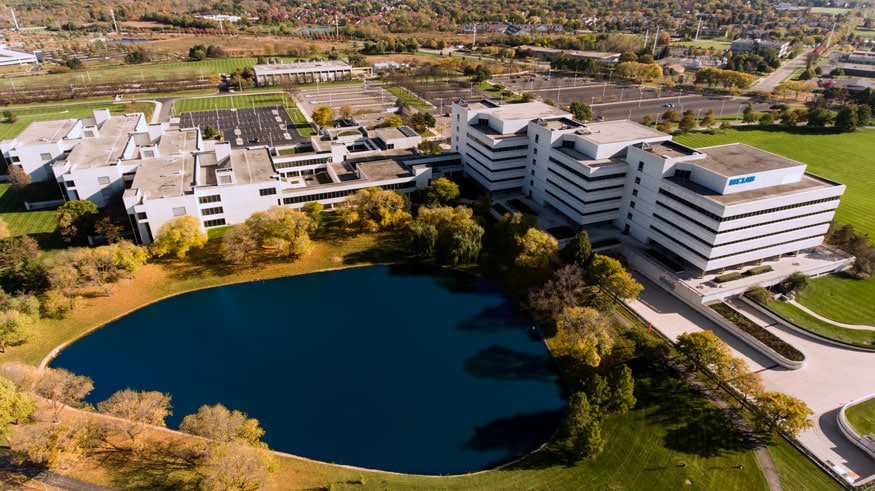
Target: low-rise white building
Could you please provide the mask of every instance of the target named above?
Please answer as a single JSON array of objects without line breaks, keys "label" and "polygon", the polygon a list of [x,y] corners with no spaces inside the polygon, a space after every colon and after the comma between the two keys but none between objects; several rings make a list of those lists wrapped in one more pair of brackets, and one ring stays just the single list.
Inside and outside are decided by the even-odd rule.
[{"label": "low-rise white building", "polygon": [[867,51],[857,50],[859,51],[854,51],[848,55],[848,62],[852,63],[865,64],[875,64],[875,51]]},{"label": "low-rise white building", "polygon": [[518,191],[540,205],[552,207],[580,226],[609,223],[641,242],[678,258],[703,273],[791,254],[820,245],[846,186],[806,173],[804,164],[745,145],[731,145],[694,149],[670,141],[672,136],[630,121],[614,121],[584,124],[572,119],[570,114],[539,102],[501,106],[487,101],[465,103],[460,101],[452,105],[453,149],[460,154],[466,173],[489,191]]},{"label": "low-rise white building", "polygon": [[253,66],[257,84],[261,86],[338,81],[353,79],[353,69],[346,61],[336,60],[328,60],[326,61],[315,61],[269,64],[257,64]]},{"label": "low-rise white building", "polygon": [[9,49],[6,44],[0,44],[0,66],[7,66],[29,64],[37,64],[38,60],[35,54],[16,51]]},{"label": "low-rise white building", "polygon": [[759,52],[768,49],[775,49],[776,55],[780,58],[786,57],[789,51],[790,43],[785,41],[773,41],[758,39],[736,39],[731,44],[731,50],[734,54],[738,54],[750,52]]}]

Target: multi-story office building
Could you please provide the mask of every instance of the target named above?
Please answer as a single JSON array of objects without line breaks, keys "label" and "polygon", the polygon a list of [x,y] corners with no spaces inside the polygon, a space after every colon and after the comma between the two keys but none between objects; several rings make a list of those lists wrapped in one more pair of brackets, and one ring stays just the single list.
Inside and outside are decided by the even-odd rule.
[{"label": "multi-story office building", "polygon": [[581,226],[610,222],[634,239],[671,253],[703,273],[777,257],[820,245],[846,186],[806,173],[804,164],[741,144],[694,149],[673,142],[670,135],[630,121],[615,121],[586,124],[573,120],[568,113],[538,102],[513,105],[498,105],[485,101],[453,104],[453,149],[461,155],[466,173],[490,191],[519,191],[540,205],[553,207]]}]

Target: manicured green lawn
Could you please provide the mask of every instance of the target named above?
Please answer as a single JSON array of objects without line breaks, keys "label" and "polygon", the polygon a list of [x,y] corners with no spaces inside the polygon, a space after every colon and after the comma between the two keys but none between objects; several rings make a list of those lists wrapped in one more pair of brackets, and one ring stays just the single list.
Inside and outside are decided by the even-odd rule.
[{"label": "manicured green lawn", "polygon": [[871,278],[866,280],[856,279],[848,275],[838,274],[825,276],[811,281],[808,287],[798,294],[796,300],[807,307],[830,319],[843,323],[875,326],[875,282]]},{"label": "manicured green lawn", "polygon": [[841,485],[809,461],[807,457],[781,437],[776,437],[768,444],[768,449],[775,463],[785,490],[816,490],[820,491],[844,489]]},{"label": "manicured green lawn", "polygon": [[[12,191],[9,183],[0,183],[0,216],[7,224],[13,236],[29,234],[37,236],[49,234],[53,234],[56,227],[54,219],[55,210],[25,211],[23,203],[23,197],[28,193]],[[49,199],[60,196],[42,196],[38,199]],[[38,198],[33,195],[33,199]]]},{"label": "manicured green lawn", "polygon": [[317,132],[310,126],[301,110],[297,108],[291,108],[287,110],[291,119],[295,124],[296,130],[300,136],[306,137],[315,136]]},{"label": "manicured green lawn", "polygon": [[676,141],[689,146],[700,147],[738,142],[745,143],[807,164],[808,172],[845,184],[847,188],[836,214],[835,220],[841,223],[854,225],[855,230],[875,236],[875,189],[875,129],[861,129],[851,133],[815,133],[801,127],[793,132],[778,130],[767,130],[751,127],[728,130],[725,135],[719,129],[712,135],[704,133],[692,133],[675,136]]},{"label": "manicured green lawn", "polygon": [[[37,121],[65,119],[93,116],[94,109],[109,108],[112,115],[120,115],[126,113],[125,104],[117,104],[110,100],[100,102],[90,101],[86,103],[62,103],[47,105],[33,105],[10,109],[18,118],[17,123],[7,124],[0,124],[0,140],[9,139],[15,137],[31,123]],[[140,104],[148,104],[154,109],[154,104],[140,102]]]},{"label": "manicured green lawn", "polygon": [[853,345],[866,348],[875,349],[875,330],[857,330],[840,327],[830,323],[822,321],[801,310],[795,306],[786,302],[774,301],[769,305],[769,308],[784,318],[802,328],[828,338]]},{"label": "manicured green lawn", "polygon": [[854,405],[847,409],[846,415],[851,425],[862,435],[875,435],[875,399],[870,399],[862,403]]},{"label": "manicured green lawn", "polygon": [[216,97],[202,97],[185,99],[177,101],[174,105],[174,113],[179,114],[188,112],[192,112],[212,110],[219,110],[265,106],[284,106],[289,102],[287,94],[277,93],[258,93],[254,94],[220,96]]},{"label": "manicured green lawn", "polygon": [[430,105],[426,103],[414,94],[401,87],[389,84],[384,84],[382,87],[403,101],[408,103],[411,107],[422,110],[433,109]]},{"label": "manicured green lawn", "polygon": [[846,13],[852,10],[848,8],[830,7],[811,7],[811,13],[815,13],[835,15],[841,15]]},{"label": "manicured green lawn", "polygon": [[724,49],[728,48],[731,44],[730,42],[720,41],[702,40],[697,41],[688,41],[672,43],[672,45],[677,46],[682,46],[687,47],[692,46],[697,48],[708,49]]}]

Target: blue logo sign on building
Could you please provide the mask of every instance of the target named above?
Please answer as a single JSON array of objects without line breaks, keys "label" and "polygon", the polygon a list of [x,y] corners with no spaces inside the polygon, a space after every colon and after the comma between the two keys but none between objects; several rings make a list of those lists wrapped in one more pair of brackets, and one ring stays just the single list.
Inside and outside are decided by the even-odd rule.
[{"label": "blue logo sign on building", "polygon": [[754,182],[756,176],[746,176],[748,177],[743,177],[735,178],[730,180],[729,183],[730,186],[735,185],[749,183]]}]

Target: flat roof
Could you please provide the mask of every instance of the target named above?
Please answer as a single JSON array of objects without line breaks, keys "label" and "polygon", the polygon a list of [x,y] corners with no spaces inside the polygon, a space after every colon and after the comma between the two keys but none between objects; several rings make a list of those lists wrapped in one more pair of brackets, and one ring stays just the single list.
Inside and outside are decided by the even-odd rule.
[{"label": "flat roof", "polygon": [[634,140],[642,140],[669,136],[665,133],[629,120],[617,120],[615,121],[609,121],[590,123],[583,126],[585,132],[579,134],[585,138],[597,144],[604,144],[626,142]]},{"label": "flat roof", "polygon": [[540,118],[570,117],[569,113],[559,108],[540,102],[535,102],[512,104],[507,104],[501,105],[490,110],[489,113],[500,119],[507,120],[517,120],[528,119],[532,120]]},{"label": "flat roof", "polygon": [[120,159],[127,144],[130,135],[135,132],[139,122],[144,117],[142,113],[136,113],[117,116],[113,116],[102,124],[99,129],[100,136],[92,138],[86,138],[73,148],[66,161],[73,163],[79,168],[92,168],[106,166],[114,164]]},{"label": "flat roof", "polygon": [[199,154],[200,162],[197,184],[201,186],[217,186],[216,169],[230,169],[234,176],[234,185],[241,185],[267,181],[276,174],[269,155],[269,150],[265,147],[257,148],[233,149],[229,158],[220,162],[216,161],[214,152],[206,152]]},{"label": "flat roof", "polygon": [[407,177],[412,175],[408,168],[395,159],[382,159],[370,161],[353,163],[356,167],[362,170],[369,180],[374,181],[379,181]]},{"label": "flat roof", "polygon": [[723,206],[737,205],[748,202],[755,202],[765,199],[791,195],[806,191],[844,186],[812,174],[805,173],[799,182],[784,184],[723,195],[706,187],[685,179],[667,178],[672,182],[703,196]]},{"label": "flat roof", "polygon": [[731,176],[798,167],[806,165],[797,161],[741,143],[728,144],[698,149],[708,156],[703,159],[697,160],[695,164],[724,176]]},{"label": "flat roof", "polygon": [[316,72],[324,70],[351,70],[352,67],[346,62],[341,60],[327,60],[323,61],[305,61],[288,63],[272,64],[257,64],[252,67],[256,74],[268,74],[301,73]]},{"label": "flat roof", "polygon": [[79,119],[63,119],[59,120],[37,121],[30,124],[16,137],[16,141],[21,145],[30,145],[55,142],[62,140],[77,123]]},{"label": "flat roof", "polygon": [[193,130],[167,131],[161,138],[158,145],[159,153],[157,157],[142,159],[135,174],[131,188],[140,190],[141,194],[147,198],[152,198],[180,196],[191,191],[194,180],[194,158],[192,152],[196,151],[197,141]]}]

